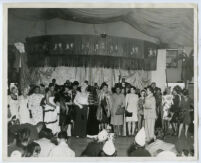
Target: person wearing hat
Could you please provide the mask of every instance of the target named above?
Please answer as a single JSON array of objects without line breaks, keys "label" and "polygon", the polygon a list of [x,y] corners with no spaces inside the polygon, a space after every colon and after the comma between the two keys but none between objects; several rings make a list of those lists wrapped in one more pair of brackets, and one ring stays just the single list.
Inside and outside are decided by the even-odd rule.
[{"label": "person wearing hat", "polygon": [[121,95],[121,87],[120,85],[116,85],[116,94],[115,92],[112,96],[112,100],[111,117],[111,124],[112,124],[114,128],[114,132],[117,136],[121,136],[123,133],[123,120],[124,112],[121,110],[125,109],[125,97],[122,93]]},{"label": "person wearing hat", "polygon": [[113,141],[110,139],[106,141],[101,152],[100,152],[99,156],[104,157],[113,157],[117,156],[117,152],[114,145]]},{"label": "person wearing hat", "polygon": [[19,103],[18,94],[18,90],[17,86],[13,83],[11,83],[10,86],[10,95],[8,97],[8,111],[10,114],[8,116],[8,120],[11,121],[14,119],[17,120],[19,119]]},{"label": "person wearing hat", "polygon": [[150,153],[145,149],[146,136],[144,127],[142,127],[140,131],[139,131],[135,137],[135,141],[134,142],[129,148],[127,152],[128,156],[131,157],[151,157]]},{"label": "person wearing hat", "polygon": [[62,131],[58,133],[58,145],[53,148],[49,154],[49,157],[54,158],[60,158],[71,157],[75,157],[75,152],[69,147],[68,142],[68,137],[66,132],[65,132]]},{"label": "person wearing hat", "polygon": [[183,92],[183,97],[181,99],[181,105],[180,118],[179,122],[180,121],[179,131],[178,138],[180,138],[183,127],[185,124],[185,135],[187,139],[187,137],[189,125],[191,122],[190,112],[191,108],[193,105],[193,100],[189,97],[189,93],[187,89],[184,89]]},{"label": "person wearing hat", "polygon": [[106,141],[107,141],[109,136],[107,131],[105,129],[103,130],[97,135],[97,139],[96,140],[89,143],[86,148],[82,153],[81,156],[94,157],[98,157],[100,154]]}]

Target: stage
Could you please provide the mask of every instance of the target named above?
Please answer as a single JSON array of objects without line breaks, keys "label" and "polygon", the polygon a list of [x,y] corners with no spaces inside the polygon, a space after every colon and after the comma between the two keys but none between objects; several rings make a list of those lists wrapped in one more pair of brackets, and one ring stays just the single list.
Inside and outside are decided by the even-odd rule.
[{"label": "stage", "polygon": [[[134,139],[134,137],[117,137],[119,138],[115,138],[115,146],[117,150],[117,155],[120,157],[126,157],[127,155],[127,150],[132,143],[133,143]],[[76,157],[79,157],[84,149],[85,149],[88,143],[92,141],[92,139],[86,138],[78,138],[72,137],[70,138],[69,139],[69,146],[75,151]],[[187,143],[184,140],[184,136],[182,135],[180,139],[180,142],[178,142],[178,138],[175,136],[166,136],[164,140],[166,142],[175,144],[177,149],[183,148],[181,147],[183,146],[187,146],[191,149],[193,149],[193,144],[194,142],[193,137],[189,136]]]}]

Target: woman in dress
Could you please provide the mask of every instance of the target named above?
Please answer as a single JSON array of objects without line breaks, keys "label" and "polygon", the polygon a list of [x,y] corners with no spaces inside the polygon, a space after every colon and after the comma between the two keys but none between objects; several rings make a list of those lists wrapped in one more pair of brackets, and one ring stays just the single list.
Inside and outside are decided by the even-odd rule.
[{"label": "woman in dress", "polygon": [[43,120],[43,111],[41,106],[41,102],[44,96],[41,94],[40,93],[40,87],[38,86],[37,85],[34,89],[34,93],[29,96],[29,101],[28,103],[29,109],[31,112],[31,124],[35,125],[39,122],[42,122]]},{"label": "woman in dress", "polygon": [[100,86],[101,91],[99,95],[99,106],[98,111],[100,114],[100,116],[97,115],[98,121],[99,119],[100,124],[99,128],[101,132],[104,129],[106,129],[110,122],[111,112],[111,98],[108,91],[108,85],[104,82],[103,84],[102,82],[101,88]]},{"label": "woman in dress", "polygon": [[88,97],[89,93],[87,91],[87,86],[88,85],[84,84],[83,85],[81,88],[81,92],[77,92],[77,93],[74,100],[75,105],[77,105],[76,109],[76,113],[74,129],[75,135],[77,137],[82,137],[82,138],[86,137],[87,127],[87,122],[88,106]]},{"label": "woman in dress", "polygon": [[89,86],[89,95],[88,99],[89,105],[89,111],[87,125],[87,136],[89,137],[97,135],[99,132],[99,123],[97,119],[96,114],[98,106],[98,97],[97,92],[95,87]]},{"label": "woman in dress", "polygon": [[175,87],[172,92],[173,96],[173,104],[171,106],[170,111],[172,115],[172,118],[170,122],[172,127],[173,133],[173,135],[176,135],[174,136],[178,135],[178,131],[179,125],[178,126],[179,116],[180,98],[178,94],[178,91]]},{"label": "woman in dress", "polygon": [[19,106],[20,104],[19,114],[20,124],[29,123],[31,123],[30,114],[28,103],[29,99],[28,95],[29,89],[29,87],[25,88],[22,92],[22,94],[19,98]]},{"label": "woman in dress", "polygon": [[147,96],[145,97],[144,112],[145,128],[146,137],[146,141],[149,142],[154,139],[155,139],[154,128],[155,130],[155,122],[157,117],[156,112],[156,101],[154,96],[153,95],[154,91],[152,87],[148,87],[147,90]]},{"label": "woman in dress", "polygon": [[45,113],[44,117],[44,121],[46,125],[47,128],[51,129],[53,134],[55,134],[59,132],[60,132],[59,121],[58,115],[59,111],[60,108],[58,102],[56,105],[55,100],[54,84],[50,83],[49,85],[49,89],[47,93],[46,94],[46,103],[44,113]]},{"label": "woman in dress", "polygon": [[9,113],[8,117],[8,121],[19,121],[19,103],[18,94],[18,90],[16,86],[15,85],[11,85],[10,88],[10,95],[8,97],[8,113]]},{"label": "woman in dress", "polygon": [[73,115],[71,114],[72,110],[72,95],[70,91],[70,86],[65,85],[63,89],[60,97],[60,112],[59,125],[61,126],[61,130],[64,131],[68,130],[67,131],[67,135],[69,136],[73,135],[71,134]]},{"label": "woman in dress", "polygon": [[170,112],[171,105],[173,104],[173,95],[171,93],[170,88],[166,88],[166,89],[163,96],[162,95],[162,100],[163,114],[163,118],[162,122],[163,122],[162,124],[165,135],[168,131],[168,130],[170,123],[171,117],[172,119]]},{"label": "woman in dress", "polygon": [[144,107],[145,99],[146,91],[145,90],[141,90],[140,95],[140,97],[138,101],[138,130],[140,130],[144,125]]},{"label": "woman in dress", "polygon": [[193,100],[189,97],[189,93],[187,89],[184,89],[183,91],[183,95],[181,99],[181,103],[180,118],[179,117],[180,122],[179,131],[178,138],[180,138],[183,127],[184,125],[185,127],[185,135],[187,139],[188,133],[189,124],[191,123],[191,119],[190,114],[191,108],[193,105]]},{"label": "woman in dress", "polygon": [[131,87],[131,91],[130,93],[126,95],[126,110],[131,113],[132,113],[132,116],[130,117],[126,117],[126,121],[128,124],[128,135],[131,136],[129,135],[134,135],[138,119],[137,112],[138,114],[138,102],[139,98],[135,91],[135,88],[133,87]]},{"label": "woman in dress", "polygon": [[112,124],[114,129],[114,133],[118,136],[122,136],[123,132],[123,122],[124,112],[123,114],[119,114],[119,112],[117,115],[118,110],[120,110],[120,109],[125,107],[125,97],[122,93],[121,95],[121,88],[120,86],[116,86],[116,94],[115,92],[112,96],[112,100],[111,117],[111,124]]}]

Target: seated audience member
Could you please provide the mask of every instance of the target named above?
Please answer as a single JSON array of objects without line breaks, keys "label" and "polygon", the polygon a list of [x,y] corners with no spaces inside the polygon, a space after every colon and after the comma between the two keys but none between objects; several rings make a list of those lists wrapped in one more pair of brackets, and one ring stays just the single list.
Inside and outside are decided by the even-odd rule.
[{"label": "seated audience member", "polygon": [[174,152],[168,151],[163,151],[162,149],[162,151],[158,153],[156,157],[161,158],[165,159],[163,158],[171,159],[171,160],[175,158],[176,158],[176,154]]},{"label": "seated audience member", "polygon": [[55,144],[52,143],[51,140],[53,138],[53,134],[51,130],[47,128],[43,129],[39,134],[39,140],[34,141],[39,144],[41,148],[41,153],[40,151],[39,157],[48,157],[51,151],[56,147]]},{"label": "seated audience member", "polygon": [[117,156],[117,152],[115,148],[114,144],[112,140],[108,140],[108,142],[107,140],[103,147],[102,151],[100,152],[99,156],[104,157],[113,157]]},{"label": "seated audience member", "polygon": [[27,128],[29,129],[31,133],[30,134],[30,141],[33,141],[38,139],[38,135],[42,129],[43,128],[45,128],[45,124],[42,122],[37,123],[36,125],[34,125],[27,123],[19,125],[14,125],[9,127],[9,129],[12,133],[16,134],[19,130],[26,128]]},{"label": "seated audience member", "polygon": [[99,155],[103,148],[105,142],[108,138],[108,134],[106,130],[105,129],[103,130],[98,134],[97,139],[97,140],[91,142],[87,145],[86,149],[82,152],[81,156],[94,157],[100,156]]},{"label": "seated audience member", "polygon": [[[13,141],[15,140],[14,138],[12,142],[8,147],[8,157],[24,157],[25,155],[25,149],[28,145],[30,142],[30,133],[31,133],[29,129],[28,128],[24,128],[20,130],[19,130],[16,136],[16,143]],[[9,136],[14,133],[9,133],[8,137]]]},{"label": "seated audience member", "polygon": [[145,149],[145,131],[143,126],[140,131],[139,131],[135,137],[135,141],[134,144],[131,145],[127,152],[128,156],[131,157],[149,157],[151,156],[149,152]]},{"label": "seated audience member", "polygon": [[53,149],[52,150],[49,155],[49,157],[55,158],[58,157],[62,158],[67,157],[75,157],[75,152],[71,149],[70,148],[67,143],[67,133],[65,132],[60,132],[58,135],[58,145]]},{"label": "seated audience member", "polygon": [[148,150],[152,157],[153,156],[157,156],[159,152],[160,151],[158,150],[165,151],[173,152],[176,156],[177,154],[178,153],[174,144],[165,142],[161,139],[163,139],[163,135],[160,130],[157,130],[156,138],[157,138],[154,142],[150,144],[145,147],[146,149],[147,150]]},{"label": "seated audience member", "polygon": [[30,143],[27,147],[26,152],[25,158],[26,157],[39,157],[40,151],[41,153],[41,148],[39,144],[35,142]]}]

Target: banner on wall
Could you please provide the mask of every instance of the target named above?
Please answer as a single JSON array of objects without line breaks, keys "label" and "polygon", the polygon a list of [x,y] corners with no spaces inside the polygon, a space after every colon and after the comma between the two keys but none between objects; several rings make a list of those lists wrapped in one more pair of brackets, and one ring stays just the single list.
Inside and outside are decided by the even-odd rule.
[{"label": "banner on wall", "polygon": [[54,67],[60,66],[77,67],[93,67],[116,68],[122,69],[141,70],[156,70],[157,54],[157,45],[153,43],[141,40],[136,39],[108,36],[105,34],[99,36],[91,35],[49,35],[33,37],[26,39],[26,51],[28,55],[28,67],[41,67],[45,66]]}]

